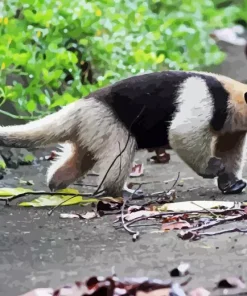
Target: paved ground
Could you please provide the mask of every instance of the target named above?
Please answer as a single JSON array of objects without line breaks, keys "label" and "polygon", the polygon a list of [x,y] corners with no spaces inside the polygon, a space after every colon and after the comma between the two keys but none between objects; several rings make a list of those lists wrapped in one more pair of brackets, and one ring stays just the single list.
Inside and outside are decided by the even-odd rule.
[{"label": "paved ground", "polygon": [[[213,287],[215,282],[226,275],[232,274],[246,276],[247,235],[234,233],[208,238],[195,242],[182,241],[177,237],[175,232],[150,234],[150,229],[144,229],[139,241],[133,243],[130,236],[125,231],[115,230],[112,226],[112,221],[115,217],[110,216],[91,221],[65,220],[59,219],[59,212],[70,212],[72,207],[62,207],[51,216],[47,216],[47,209],[24,208],[16,207],[15,202],[9,207],[1,206],[0,225],[0,296],[16,296],[37,287],[52,287],[96,274],[109,275],[114,265],[119,276],[146,276],[164,279],[168,277],[168,271],[182,260],[192,264],[193,280],[190,285],[195,287],[201,285],[208,287]],[[176,177],[179,170],[182,177],[191,177],[195,179],[185,180],[182,187],[177,187],[179,200],[215,199],[220,200],[224,198],[215,187],[211,187],[211,181],[205,181],[198,177],[179,160],[172,152],[170,165],[160,165],[146,164],[147,152],[137,153],[137,159],[143,160],[146,165],[144,180],[168,180]],[[46,189],[44,184],[46,168],[25,166],[11,172],[5,179],[0,181],[0,186],[17,186],[17,181],[13,178],[17,176],[27,180],[34,180],[36,189]],[[171,185],[163,183],[152,188],[148,187],[150,191],[162,190]],[[227,198],[239,200],[247,199],[246,193],[238,196],[232,196]],[[77,211],[84,211],[82,207]],[[245,168],[245,177],[247,172]]]}]

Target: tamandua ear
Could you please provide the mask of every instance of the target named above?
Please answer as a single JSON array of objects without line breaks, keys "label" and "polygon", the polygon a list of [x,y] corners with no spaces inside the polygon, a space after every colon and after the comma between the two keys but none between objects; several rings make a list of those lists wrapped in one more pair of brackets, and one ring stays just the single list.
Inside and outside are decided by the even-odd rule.
[{"label": "tamandua ear", "polygon": [[247,92],[245,92],[244,97],[247,104]]}]

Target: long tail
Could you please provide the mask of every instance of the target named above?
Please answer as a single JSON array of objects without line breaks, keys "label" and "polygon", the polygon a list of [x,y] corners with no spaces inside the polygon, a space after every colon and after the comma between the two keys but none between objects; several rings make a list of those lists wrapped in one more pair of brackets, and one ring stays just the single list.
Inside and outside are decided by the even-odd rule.
[{"label": "long tail", "polygon": [[47,116],[41,119],[37,120],[21,125],[10,126],[0,127],[0,146],[23,148],[40,147],[67,141],[71,138],[72,133],[75,132],[76,126],[74,118],[77,116],[78,106],[77,108],[78,100],[66,106],[57,112]]}]

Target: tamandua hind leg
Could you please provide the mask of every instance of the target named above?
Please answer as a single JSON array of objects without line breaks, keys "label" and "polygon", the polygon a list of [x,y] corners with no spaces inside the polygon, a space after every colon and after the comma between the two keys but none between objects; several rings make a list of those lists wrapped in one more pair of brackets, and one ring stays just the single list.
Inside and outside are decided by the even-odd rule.
[{"label": "tamandua hind leg", "polygon": [[228,133],[218,137],[215,144],[215,156],[220,157],[223,163],[225,168],[224,172],[220,174],[217,181],[218,187],[223,193],[228,194],[234,194],[241,193],[246,186],[246,182],[242,178],[242,174],[244,163],[244,153],[246,137],[246,132],[236,132],[234,133]]},{"label": "tamandua hind leg", "polygon": [[[108,146],[105,150],[101,150],[101,158],[98,162],[100,170],[100,175],[103,181],[105,177],[103,184],[106,194],[113,197],[117,197],[122,196],[123,187],[126,180],[131,170],[131,166],[134,159],[135,152],[136,148],[136,143],[134,138],[130,137],[129,142],[125,150],[123,150],[126,144],[126,140],[124,141],[120,139],[117,142],[116,139],[111,139]],[[119,152],[123,151],[121,156],[116,159],[116,157],[121,153]],[[120,147],[118,146],[120,142]]]}]

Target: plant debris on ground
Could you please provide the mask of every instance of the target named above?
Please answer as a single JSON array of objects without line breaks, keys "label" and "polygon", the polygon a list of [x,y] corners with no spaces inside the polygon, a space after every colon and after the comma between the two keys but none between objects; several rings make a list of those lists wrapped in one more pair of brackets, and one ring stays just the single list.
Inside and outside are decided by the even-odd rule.
[{"label": "plant debris on ground", "polygon": [[[48,288],[36,289],[20,296],[99,296],[173,296],[193,296],[226,295],[246,295],[246,285],[241,277],[231,277],[221,280],[217,283],[215,283],[215,287],[212,292],[207,288],[202,287],[192,288],[188,288],[187,284],[191,281],[191,277],[187,277],[186,279],[178,281],[174,281],[171,279],[164,280],[156,279],[150,279],[146,277],[138,278],[118,278],[115,274],[109,277],[97,276],[93,276],[84,281],[77,281],[72,284],[56,289]],[[184,273],[176,275],[181,277],[186,275]],[[183,264],[187,266],[187,264]]]}]

